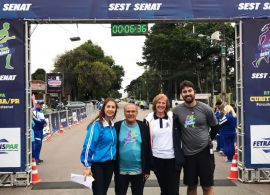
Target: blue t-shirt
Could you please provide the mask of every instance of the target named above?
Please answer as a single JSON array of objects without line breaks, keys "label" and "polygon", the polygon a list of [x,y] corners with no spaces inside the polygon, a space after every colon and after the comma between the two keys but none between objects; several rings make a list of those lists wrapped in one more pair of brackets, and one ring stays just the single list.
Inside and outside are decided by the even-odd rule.
[{"label": "blue t-shirt", "polygon": [[119,161],[120,174],[126,174],[133,175],[142,173],[141,160],[141,147],[142,141],[139,126],[137,123],[133,126],[129,126],[126,122],[127,121],[123,121],[121,125],[119,137],[119,152],[120,156]]}]

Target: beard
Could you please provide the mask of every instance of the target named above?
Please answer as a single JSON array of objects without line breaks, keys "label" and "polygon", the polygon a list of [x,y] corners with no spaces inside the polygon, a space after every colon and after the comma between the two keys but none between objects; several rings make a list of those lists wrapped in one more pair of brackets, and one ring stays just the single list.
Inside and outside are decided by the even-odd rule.
[{"label": "beard", "polygon": [[191,95],[187,96],[183,97],[183,98],[185,102],[186,103],[190,104],[191,103],[195,100],[195,96],[194,95]]}]

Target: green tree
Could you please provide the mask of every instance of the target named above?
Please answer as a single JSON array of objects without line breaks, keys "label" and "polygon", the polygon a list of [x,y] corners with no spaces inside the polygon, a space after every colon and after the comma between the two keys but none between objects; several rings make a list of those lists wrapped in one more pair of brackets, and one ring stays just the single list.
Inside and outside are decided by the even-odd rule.
[{"label": "green tree", "polygon": [[[203,93],[209,93],[211,90],[211,85],[213,82],[218,83],[220,76],[216,74],[220,72],[220,46],[221,42],[211,42],[210,35],[218,30],[222,32],[224,36],[224,40],[227,46],[227,71],[232,78],[234,70],[234,65],[233,61],[234,56],[233,52],[234,44],[234,28],[228,23],[195,23],[157,24],[152,27],[151,32],[147,37],[143,49],[143,57],[144,61],[137,64],[155,69],[159,74],[161,82],[160,89],[171,98],[177,94],[179,94],[178,88],[180,81],[187,79],[192,81],[197,84],[197,91]],[[215,74],[215,80],[212,81],[212,74]],[[220,83],[216,87],[220,92]]]},{"label": "green tree", "polygon": [[122,66],[116,66],[114,60],[109,56],[105,56],[103,51],[100,46],[95,45],[89,40],[80,46],[57,57],[55,65],[54,72],[62,72],[64,75],[64,85],[65,91],[71,94],[72,99],[76,99],[87,100],[91,98],[100,98],[109,96],[113,94],[117,94],[117,92],[121,87],[121,83],[124,72]]},{"label": "green tree", "polygon": [[160,94],[160,89],[156,86],[158,86],[161,84],[159,75],[157,71],[153,69],[148,69],[150,70],[146,70],[141,76],[134,80],[132,80],[130,84],[125,88],[125,92],[127,92],[128,96],[130,97],[132,96],[136,98],[134,99],[139,99],[151,101],[159,92]]},{"label": "green tree", "polygon": [[45,82],[46,75],[46,71],[43,69],[37,69],[32,75],[32,80],[41,80]]},{"label": "green tree", "polygon": [[76,66],[75,70],[74,70],[77,75],[81,75],[78,78],[78,84],[81,94],[91,93],[90,94],[91,97],[106,97],[111,95],[108,93],[112,86],[112,85],[116,79],[116,75],[115,73],[108,65],[98,61],[92,62],[82,61]]}]

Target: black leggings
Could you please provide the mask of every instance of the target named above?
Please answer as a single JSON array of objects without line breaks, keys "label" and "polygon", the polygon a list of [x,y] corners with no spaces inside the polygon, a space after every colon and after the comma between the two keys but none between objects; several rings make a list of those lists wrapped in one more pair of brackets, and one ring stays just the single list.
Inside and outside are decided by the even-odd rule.
[{"label": "black leggings", "polygon": [[109,161],[105,162],[93,163],[91,167],[92,172],[95,180],[92,185],[93,195],[106,195],[108,188],[109,188],[112,177],[114,165],[114,161]]},{"label": "black leggings", "polygon": [[179,195],[179,189],[180,177],[180,173],[181,171],[176,170],[175,165],[175,159],[164,159],[153,157],[154,162],[156,170],[155,173],[156,176],[161,190],[161,195]]}]

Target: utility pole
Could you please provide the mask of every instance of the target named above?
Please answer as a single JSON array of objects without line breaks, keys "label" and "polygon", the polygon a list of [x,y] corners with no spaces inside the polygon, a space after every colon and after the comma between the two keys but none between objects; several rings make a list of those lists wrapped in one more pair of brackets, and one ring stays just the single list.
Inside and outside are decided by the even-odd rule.
[{"label": "utility pole", "polygon": [[212,106],[214,106],[214,94],[215,96],[214,91],[214,87],[215,89],[214,84],[214,78],[215,80],[214,75],[214,65],[212,60],[211,62],[211,85],[212,83],[211,88],[211,94],[212,98],[211,96],[212,103],[211,101]]},{"label": "utility pole", "polygon": [[223,33],[223,39],[221,47],[221,89],[222,101],[225,102],[226,100],[226,53],[225,38]]}]

